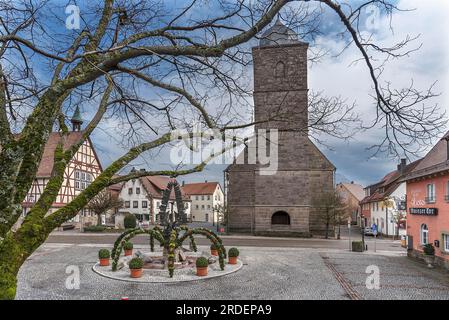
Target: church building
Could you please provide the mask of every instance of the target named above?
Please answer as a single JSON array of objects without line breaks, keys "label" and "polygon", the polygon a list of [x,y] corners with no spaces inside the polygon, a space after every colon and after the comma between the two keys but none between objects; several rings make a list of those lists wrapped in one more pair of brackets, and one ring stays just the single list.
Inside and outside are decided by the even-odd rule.
[{"label": "church building", "polygon": [[[252,50],[254,66],[255,134],[261,129],[278,129],[278,166],[270,175],[260,173],[260,169],[264,167],[260,163],[250,164],[248,160],[248,147],[239,155],[236,161],[225,170],[225,188],[228,213],[228,226],[230,232],[248,232],[258,235],[310,236],[323,234],[325,229],[320,210],[316,205],[316,200],[323,192],[332,192],[334,188],[335,167],[320,151],[308,137],[308,103],[307,58],[308,44],[299,41],[296,33],[287,27],[278,19],[275,24],[262,35],[259,45]],[[268,145],[273,141],[267,140]]]}]

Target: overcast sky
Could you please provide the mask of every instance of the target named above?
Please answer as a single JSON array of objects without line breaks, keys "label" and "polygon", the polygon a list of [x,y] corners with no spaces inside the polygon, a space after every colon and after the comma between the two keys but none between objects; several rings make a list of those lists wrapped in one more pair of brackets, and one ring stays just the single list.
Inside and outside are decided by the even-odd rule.
[{"label": "overcast sky", "polygon": [[[400,0],[398,5],[402,8],[416,8],[414,11],[396,13],[393,18],[394,35],[391,31],[387,20],[380,18],[376,23],[376,40],[383,44],[391,44],[404,38],[407,34],[420,36],[418,43],[422,43],[422,49],[408,57],[389,63],[383,78],[391,80],[396,88],[407,87],[412,78],[418,88],[424,89],[438,80],[435,91],[443,93],[433,102],[440,104],[442,108],[447,109],[449,105],[449,74],[449,34],[449,0]],[[369,78],[366,65],[359,63],[355,65],[350,63],[360,58],[360,54],[356,48],[350,48],[338,57],[331,55],[323,59],[319,63],[309,67],[309,88],[315,91],[323,91],[328,95],[340,96],[357,103],[357,111],[365,118],[371,117],[375,111],[370,96],[372,92],[372,84]],[[345,178],[365,185],[371,184],[396,168],[397,161],[384,155],[372,156],[366,149],[382,139],[380,131],[368,131],[357,135],[349,142],[330,140],[325,142],[333,148],[319,147],[337,168],[338,179]],[[93,133],[92,137],[103,165],[107,165],[125,151],[118,144],[119,139],[113,135],[109,129],[111,124],[105,123]],[[340,20],[331,12],[327,12],[323,30],[327,30],[325,35],[317,39],[315,46],[328,49],[336,54],[345,44],[333,35],[337,28],[342,28]],[[184,177],[179,180],[194,181],[210,180],[222,182],[224,165],[210,165],[201,173]],[[139,167],[161,168],[168,165],[168,149],[145,159],[140,159],[133,164]]]}]

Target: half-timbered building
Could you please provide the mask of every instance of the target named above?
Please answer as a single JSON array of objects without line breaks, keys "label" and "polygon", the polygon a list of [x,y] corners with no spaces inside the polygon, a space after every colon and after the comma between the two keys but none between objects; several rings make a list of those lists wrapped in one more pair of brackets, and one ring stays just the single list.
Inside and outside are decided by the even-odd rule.
[{"label": "half-timbered building", "polygon": [[[79,148],[69,163],[64,173],[64,181],[58,195],[49,212],[49,214],[69,203],[93,181],[101,173],[102,169],[100,162],[93,146],[92,142],[88,137]],[[60,133],[56,132],[50,134],[34,181],[22,205],[23,209],[23,216],[25,216],[42,194],[51,176],[54,163],[54,152],[61,138]],[[83,122],[80,115],[78,106],[71,120],[72,124],[72,131],[67,134],[64,138],[64,149],[67,149],[79,141],[82,137],[81,126]],[[94,223],[97,217],[87,209],[83,209],[72,221],[78,227],[81,221],[85,224]]]}]

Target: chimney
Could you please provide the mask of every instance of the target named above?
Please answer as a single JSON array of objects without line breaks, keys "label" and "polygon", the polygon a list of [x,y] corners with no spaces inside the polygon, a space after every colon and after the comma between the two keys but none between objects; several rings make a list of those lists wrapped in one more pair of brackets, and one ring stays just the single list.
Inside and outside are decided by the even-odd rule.
[{"label": "chimney", "polygon": [[399,170],[401,174],[403,173],[405,168],[407,164],[407,159],[403,158],[402,160],[401,158],[401,162],[398,166],[398,172]]}]

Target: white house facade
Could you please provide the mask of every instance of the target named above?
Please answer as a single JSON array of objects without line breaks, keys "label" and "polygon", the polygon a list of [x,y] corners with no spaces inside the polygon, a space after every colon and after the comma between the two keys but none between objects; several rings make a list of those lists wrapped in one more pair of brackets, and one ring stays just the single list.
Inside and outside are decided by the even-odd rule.
[{"label": "white house facade", "polygon": [[217,223],[218,221],[222,221],[224,206],[224,194],[219,182],[206,182],[202,183],[183,184],[183,189],[186,194],[191,199],[191,213],[192,221],[199,222]]},{"label": "white house facade", "polygon": [[375,223],[378,227],[378,232],[386,236],[405,235],[406,233],[406,229],[400,227],[398,231],[398,225],[397,221],[399,217],[403,216],[405,219],[406,209],[404,205],[406,198],[406,183],[401,183],[390,195],[381,201],[371,203],[371,224]]},{"label": "white house facade", "polygon": [[[119,209],[119,213],[116,217],[115,222],[116,226],[122,228],[123,226],[123,218],[128,213],[134,214],[139,222],[146,222],[149,224],[158,224],[160,218],[159,216],[163,190],[166,188],[170,178],[161,176],[153,176],[149,177],[143,177],[138,179],[134,179],[123,183],[121,190],[118,197],[123,200],[123,208]],[[177,213],[177,204],[173,190],[169,200],[168,213]],[[191,204],[189,198],[183,194],[183,199],[185,211],[187,215],[188,220],[190,220],[190,214]]]}]

